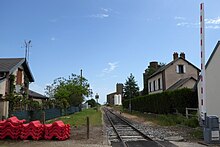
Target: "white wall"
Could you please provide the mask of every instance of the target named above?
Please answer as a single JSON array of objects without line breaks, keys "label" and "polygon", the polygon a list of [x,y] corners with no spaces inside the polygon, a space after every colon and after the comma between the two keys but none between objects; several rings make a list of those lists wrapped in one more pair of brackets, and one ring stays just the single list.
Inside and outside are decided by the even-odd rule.
[{"label": "white wall", "polygon": [[[218,48],[213,56],[211,61],[210,61],[208,66],[206,69],[206,105],[207,115],[218,115],[216,116],[220,117],[220,47],[218,47]],[[201,96],[200,91],[201,87],[201,83],[199,82],[197,86],[198,88],[199,105],[199,109],[201,112]]]},{"label": "white wall", "polygon": [[5,94],[5,90],[6,86],[5,88],[6,84],[6,79],[4,79],[0,84],[0,95],[1,93],[4,97]]}]

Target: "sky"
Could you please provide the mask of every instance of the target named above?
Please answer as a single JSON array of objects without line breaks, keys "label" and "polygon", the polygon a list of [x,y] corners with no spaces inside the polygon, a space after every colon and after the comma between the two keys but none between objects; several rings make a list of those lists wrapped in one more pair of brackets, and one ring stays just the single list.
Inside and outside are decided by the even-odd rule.
[{"label": "sky", "polygon": [[88,81],[92,89],[94,94],[99,93],[99,103],[106,103],[106,95],[110,93],[115,92],[117,83],[124,83],[131,73],[133,74],[141,91],[143,88],[143,73],[150,61],[156,61],[164,63],[168,63],[172,61],[172,56],[174,52],[184,52],[186,55],[186,59],[198,67],[200,67],[200,36],[199,31],[200,3],[204,1],[205,7],[205,37],[206,59],[207,61],[220,37],[220,0],[18,0],[0,0],[0,58],[6,58],[11,57],[16,58],[25,56],[24,40],[31,41],[31,46],[29,54],[29,65],[36,82],[29,84],[31,89],[43,94],[46,85],[53,83],[53,80],[59,77],[68,77],[72,73],[80,75],[80,70],[82,69],[83,75]]}]

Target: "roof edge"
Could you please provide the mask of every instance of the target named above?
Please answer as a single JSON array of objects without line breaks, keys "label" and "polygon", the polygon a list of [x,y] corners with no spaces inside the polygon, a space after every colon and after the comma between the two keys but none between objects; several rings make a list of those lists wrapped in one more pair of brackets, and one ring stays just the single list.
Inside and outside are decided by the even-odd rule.
[{"label": "roof edge", "polygon": [[216,45],[214,49],[207,62],[205,66],[205,68],[207,68],[214,55],[218,48],[220,44],[220,40],[219,40]]}]

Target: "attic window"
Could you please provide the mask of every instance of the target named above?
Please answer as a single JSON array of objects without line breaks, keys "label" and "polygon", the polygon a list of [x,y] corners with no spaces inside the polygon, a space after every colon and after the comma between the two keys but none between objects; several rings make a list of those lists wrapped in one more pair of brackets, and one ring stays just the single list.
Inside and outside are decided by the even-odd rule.
[{"label": "attic window", "polygon": [[177,68],[176,69],[177,73],[182,74],[186,72],[185,65],[177,65]]}]

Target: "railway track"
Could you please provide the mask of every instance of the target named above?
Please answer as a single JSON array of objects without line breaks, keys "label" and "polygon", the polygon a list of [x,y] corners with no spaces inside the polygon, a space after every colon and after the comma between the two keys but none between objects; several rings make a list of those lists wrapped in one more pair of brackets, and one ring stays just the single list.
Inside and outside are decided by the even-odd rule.
[{"label": "railway track", "polygon": [[113,147],[143,147],[165,147],[165,145],[164,145],[159,142],[155,141],[149,137],[133,126],[130,122],[123,118],[120,114],[116,113],[115,114],[112,110],[105,108],[104,107],[104,111],[109,122],[111,126],[111,128],[115,131],[111,131],[111,132],[109,135],[109,140],[111,143]]}]

